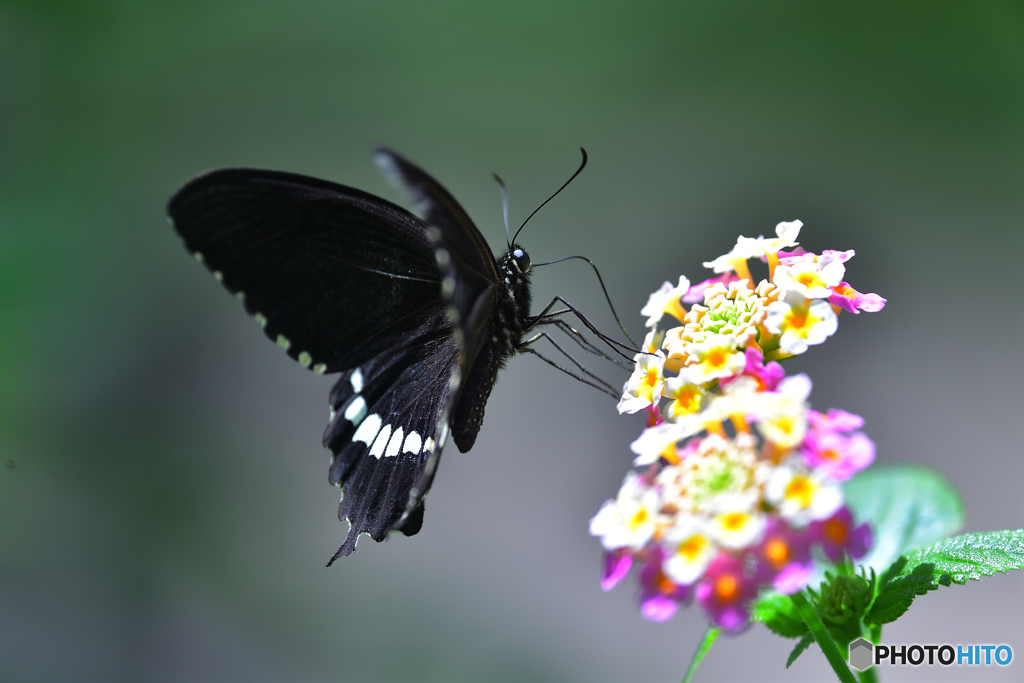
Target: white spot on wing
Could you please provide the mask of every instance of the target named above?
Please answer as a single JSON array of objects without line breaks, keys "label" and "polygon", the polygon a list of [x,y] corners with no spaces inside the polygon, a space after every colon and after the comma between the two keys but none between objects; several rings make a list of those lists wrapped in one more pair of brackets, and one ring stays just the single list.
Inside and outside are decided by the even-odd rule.
[{"label": "white spot on wing", "polygon": [[415,454],[419,453],[422,447],[422,441],[420,436],[416,431],[411,431],[406,437],[403,451]]},{"label": "white spot on wing", "polygon": [[319,374],[324,374],[327,368],[327,366],[323,363],[319,363],[313,366],[313,371]]},{"label": "white spot on wing", "polygon": [[423,450],[426,452],[433,452],[435,445],[435,443],[432,437],[428,437],[424,444]]},{"label": "white spot on wing", "polygon": [[343,414],[344,418],[353,424],[358,425],[362,421],[366,414],[367,410],[367,405],[365,401],[361,396],[357,396],[346,408]]},{"label": "white spot on wing", "polygon": [[254,313],[254,319],[260,324],[261,328],[265,329],[267,324],[267,318],[260,313]]},{"label": "white spot on wing", "polygon": [[363,376],[360,369],[355,369],[350,377],[350,383],[354,392],[359,393],[362,391],[364,384]]},{"label": "white spot on wing", "polygon": [[445,424],[442,427],[438,442],[438,447],[443,448],[446,442],[450,430],[449,425]]},{"label": "white spot on wing", "polygon": [[312,359],[308,352],[302,351],[298,356],[298,360],[303,366],[308,368],[312,361]]},{"label": "white spot on wing", "polygon": [[437,263],[439,267],[443,268],[447,268],[450,262],[450,255],[446,248],[438,248],[435,253],[435,258]]},{"label": "white spot on wing", "polygon": [[292,343],[283,335],[279,334],[275,342],[280,346],[286,351],[288,351]]},{"label": "white spot on wing", "polygon": [[196,260],[203,264],[204,260],[204,257],[202,253],[198,251],[194,253],[194,258],[195,256]]},{"label": "white spot on wing", "polygon": [[352,438],[352,442],[361,441],[368,445],[372,443],[374,438],[380,430],[382,422],[378,415],[374,414],[368,417],[362,422]]},{"label": "white spot on wing", "polygon": [[390,425],[383,425],[380,430],[370,450],[370,455],[378,459],[380,459],[387,444],[391,431]]},{"label": "white spot on wing", "polygon": [[213,275],[218,281],[222,282],[223,280],[223,275],[221,271],[213,271]]},{"label": "white spot on wing", "polygon": [[442,290],[442,297],[449,298],[454,294],[456,283],[454,277],[448,276],[442,280],[441,292]]},{"label": "white spot on wing", "polygon": [[384,452],[384,457],[393,457],[399,454],[402,442],[403,434],[403,428],[400,426],[396,427]]},{"label": "white spot on wing", "polygon": [[244,291],[238,291],[235,295],[238,299],[244,302],[245,298],[245,294]]},{"label": "white spot on wing", "polygon": [[429,226],[425,231],[425,235],[432,243],[436,243],[440,242],[442,238],[442,234],[441,230],[433,226]]}]

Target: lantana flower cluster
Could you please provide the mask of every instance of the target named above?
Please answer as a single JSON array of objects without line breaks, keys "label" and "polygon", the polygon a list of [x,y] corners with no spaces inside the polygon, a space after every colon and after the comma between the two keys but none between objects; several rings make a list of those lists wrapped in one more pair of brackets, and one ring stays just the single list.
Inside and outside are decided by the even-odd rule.
[{"label": "lantana flower cluster", "polygon": [[[778,361],[802,353],[835,333],[839,312],[879,311],[886,302],[876,294],[861,294],[844,281],[845,264],[855,252],[824,251],[820,256],[798,248],[800,221],[779,223],[775,238],[739,238],[731,252],[705,264],[718,275],[692,287],[684,276],[675,287],[666,282],[642,310],[650,329],[618,407],[620,413],[647,412],[647,428],[631,446],[637,471],[628,473],[616,498],[606,502],[589,526],[606,550],[601,586],[609,591],[638,564],[642,615],[657,622],[670,618],[681,605],[696,598],[717,626],[733,631],[748,624],[750,603],[764,587],[790,594],[803,588],[815,574],[814,553],[835,562],[864,555],[872,543],[868,525],[855,526],[840,485],[874,461],[874,444],[860,431],[863,418],[841,410],[813,411],[808,402],[812,381],[805,375],[787,376]],[[769,277],[754,285],[747,265],[752,257],[767,263]],[[670,328],[662,324],[666,316],[680,324]]]}]

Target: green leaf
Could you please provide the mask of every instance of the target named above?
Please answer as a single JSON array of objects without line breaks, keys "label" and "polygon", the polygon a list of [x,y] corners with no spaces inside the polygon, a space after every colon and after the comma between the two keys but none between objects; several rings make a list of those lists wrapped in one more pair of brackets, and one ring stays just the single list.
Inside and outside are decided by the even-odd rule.
[{"label": "green leaf", "polygon": [[792,650],[786,662],[786,668],[788,669],[796,660],[814,641],[813,637],[808,631],[801,639]]},{"label": "green leaf", "polygon": [[762,623],[775,634],[788,638],[798,638],[808,633],[807,626],[800,617],[791,599],[786,595],[773,591],[766,591],[761,594],[755,602],[752,611],[752,619]]},{"label": "green leaf", "polygon": [[940,473],[922,466],[905,464],[893,466],[877,466],[865,471],[844,486],[844,494],[857,520],[871,523],[874,536],[874,544],[868,555],[858,562],[881,573],[907,551],[933,543],[956,532],[963,525],[963,506],[955,489]]},{"label": "green leaf", "polygon": [[892,565],[882,577],[878,596],[864,621],[879,624],[889,623],[900,617],[911,605],[915,597],[936,589],[940,585],[963,584],[968,580],[977,580],[997,572],[1004,572],[1024,567],[1024,529],[967,534],[944,540],[927,547],[909,552]]}]

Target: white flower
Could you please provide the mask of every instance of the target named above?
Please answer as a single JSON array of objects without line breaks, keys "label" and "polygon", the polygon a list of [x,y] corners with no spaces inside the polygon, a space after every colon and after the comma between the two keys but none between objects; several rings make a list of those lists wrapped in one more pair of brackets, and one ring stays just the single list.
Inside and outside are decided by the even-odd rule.
[{"label": "white flower", "polygon": [[736,337],[729,335],[710,334],[706,336],[703,342],[689,344],[686,348],[686,353],[690,362],[684,369],[688,381],[694,384],[704,384],[715,379],[730,377],[742,373],[746,365],[745,353],[737,347]]},{"label": "white flower", "polygon": [[590,522],[590,534],[601,537],[602,543],[606,550],[628,547],[634,550],[640,550],[653,536],[656,530],[660,503],[658,493],[654,488],[647,486],[636,473],[631,472],[625,479],[615,501],[608,500]]},{"label": "white flower", "polygon": [[802,221],[796,220],[794,221],[778,223],[775,230],[777,237],[776,239],[759,237],[759,247],[767,254],[775,254],[780,250],[789,247],[794,247],[798,245],[797,238],[802,227]]},{"label": "white flower", "polygon": [[811,390],[811,381],[807,375],[801,374],[785,378],[773,392],[762,392],[758,394],[758,405],[754,413],[757,420],[757,428],[763,437],[783,450],[797,447],[804,439],[807,429],[807,420],[806,416],[809,406],[806,402]]},{"label": "white flower", "polygon": [[778,344],[782,351],[796,356],[806,351],[809,345],[821,344],[836,331],[838,324],[837,316],[827,301],[823,299],[807,299],[799,292],[789,291],[784,300],[772,302],[768,307],[764,326],[774,334],[782,334]]},{"label": "white flower", "polygon": [[665,384],[664,397],[672,399],[663,412],[666,421],[675,422],[681,417],[699,412],[705,392],[701,387],[688,381],[683,375],[667,379]]},{"label": "white flower", "polygon": [[630,450],[637,455],[633,462],[635,466],[639,467],[652,464],[664,457],[670,462],[678,462],[676,447],[677,442],[700,431],[702,423],[697,415],[685,415],[674,423],[667,422],[645,429],[638,438],[631,443]]},{"label": "white flower", "polygon": [[752,238],[739,236],[735,245],[731,251],[711,261],[703,263],[704,267],[709,268],[718,274],[736,270],[737,263],[762,254],[763,250],[761,243],[764,237]]},{"label": "white flower", "polygon": [[651,294],[647,303],[641,310],[641,315],[649,316],[645,324],[648,327],[656,327],[665,313],[669,313],[681,321],[685,316],[685,311],[682,306],[681,301],[682,296],[686,294],[690,286],[689,280],[684,276],[680,276],[678,285],[673,287],[670,282],[665,281],[659,290]]},{"label": "white flower", "polygon": [[757,544],[763,536],[767,523],[767,517],[755,508],[759,498],[750,491],[725,493],[716,497],[712,504],[714,515],[711,521],[711,531],[714,538],[721,546],[735,550],[741,549]]},{"label": "white flower", "polygon": [[620,414],[627,413],[631,414],[658,403],[663,393],[665,379],[664,374],[665,355],[659,351],[653,354],[641,353],[635,356],[635,367],[633,373],[624,385],[623,394],[617,407]]},{"label": "white flower", "polygon": [[796,291],[811,299],[826,299],[834,294],[831,288],[841,284],[845,275],[845,267],[841,258],[834,256],[821,256],[813,260],[805,260],[787,265],[781,265],[775,268],[772,282],[783,292]]},{"label": "white flower", "polygon": [[700,577],[717,553],[717,547],[713,542],[702,518],[690,515],[678,515],[674,524],[665,534],[663,544],[665,558],[662,567],[665,574],[677,585],[690,585]]},{"label": "white flower", "polygon": [[657,352],[660,349],[665,337],[665,332],[652,329],[646,334],[642,347],[642,350],[652,354]]},{"label": "white flower", "polygon": [[803,224],[800,220],[789,222],[780,222],[776,227],[776,238],[767,238],[760,236],[756,238],[738,237],[736,244],[730,252],[711,261],[702,263],[706,268],[710,268],[716,273],[721,273],[737,270],[738,263],[754,257],[759,257],[769,254],[775,254],[781,249],[798,245],[796,239]]},{"label": "white flower", "polygon": [[819,471],[809,471],[791,460],[775,468],[771,473],[765,486],[765,496],[767,501],[777,507],[781,516],[794,526],[801,527],[812,521],[825,519],[831,516],[843,503],[842,489],[838,484],[828,479]]},{"label": "white flower", "polygon": [[722,422],[736,418],[742,420],[751,415],[756,416],[761,409],[761,396],[758,383],[754,377],[742,376],[729,383],[720,391],[713,395],[701,415],[705,422]]}]

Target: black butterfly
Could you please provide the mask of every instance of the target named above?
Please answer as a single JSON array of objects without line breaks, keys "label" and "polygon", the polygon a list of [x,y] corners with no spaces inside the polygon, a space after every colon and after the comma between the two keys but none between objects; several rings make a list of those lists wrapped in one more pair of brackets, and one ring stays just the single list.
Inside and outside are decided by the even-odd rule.
[{"label": "black butterfly", "polygon": [[391,150],[377,149],[376,164],[408,191],[425,221],[383,199],[343,185],[290,173],[250,169],[219,169],[190,181],[169,200],[168,212],[187,247],[245,306],[267,334],[303,365],[319,373],[343,373],[330,394],[331,419],[322,442],[333,453],[328,480],[343,489],[338,518],[350,521],[349,535],[327,565],[352,552],[361,533],[381,542],[391,530],[412,536],[421,529],[425,498],[449,433],[462,453],[473,447],[498,370],[519,350],[524,350],[523,333],[537,324],[561,324],[547,308],[541,316],[530,317],[530,256],[511,240],[504,255],[496,261],[483,237],[457,201],[431,176]]}]

